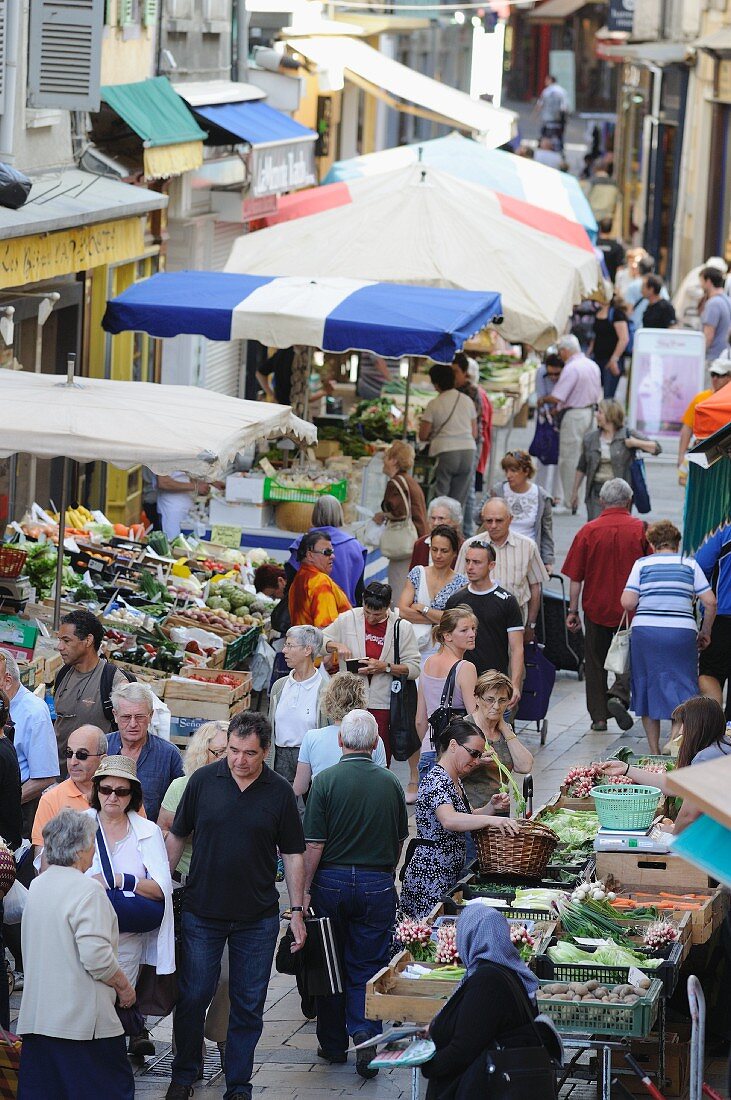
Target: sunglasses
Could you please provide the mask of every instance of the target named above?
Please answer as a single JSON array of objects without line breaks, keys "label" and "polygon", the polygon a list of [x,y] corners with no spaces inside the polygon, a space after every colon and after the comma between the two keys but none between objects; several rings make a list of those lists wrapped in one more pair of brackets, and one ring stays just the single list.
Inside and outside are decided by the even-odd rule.
[{"label": "sunglasses", "polygon": [[520,460],[530,459],[530,457],[525,451],[521,450],[517,450],[513,451],[506,451],[504,456],[505,458],[510,457]]},{"label": "sunglasses", "polygon": [[132,791],[131,788],[122,788],[109,786],[100,784],[98,788],[98,793],[106,797],[110,797],[113,795],[120,799],[131,796]]},{"label": "sunglasses", "polygon": [[474,541],[469,544],[468,549],[483,549],[489,551],[493,549],[490,543],[482,541]]},{"label": "sunglasses", "polygon": [[335,552],[332,548],[328,548],[323,550],[312,550],[311,553],[319,554],[324,556],[329,557],[333,556]]},{"label": "sunglasses", "polygon": [[226,754],[227,750],[225,747],[221,749],[216,750],[208,746],[208,752],[216,759],[220,759]]},{"label": "sunglasses", "polygon": [[477,760],[483,757],[483,750],[478,750],[469,748],[465,745],[460,745],[469,755],[473,760]]},{"label": "sunglasses", "polygon": [[90,757],[100,757],[106,754],[98,753],[91,753],[87,750],[83,748],[77,750],[73,750],[69,748],[66,748],[65,753],[65,758],[69,760],[75,757],[80,761],[85,761]]}]

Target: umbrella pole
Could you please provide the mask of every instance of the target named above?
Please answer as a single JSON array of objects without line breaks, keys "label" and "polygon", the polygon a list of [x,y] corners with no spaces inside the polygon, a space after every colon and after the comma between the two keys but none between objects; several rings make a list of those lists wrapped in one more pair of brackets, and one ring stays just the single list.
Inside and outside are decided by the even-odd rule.
[{"label": "umbrella pole", "polygon": [[409,356],[404,407],[404,421],[402,437],[406,440],[408,431],[408,418],[410,398],[411,381],[413,370],[413,360]]},{"label": "umbrella pole", "polygon": [[[61,497],[59,505],[59,529],[53,623],[54,631],[58,631],[60,624],[64,548],[65,516],[68,506],[69,488],[70,462],[68,457],[64,457],[62,469]],[[73,386],[74,378],[76,353],[69,353],[67,360],[67,386]]]}]

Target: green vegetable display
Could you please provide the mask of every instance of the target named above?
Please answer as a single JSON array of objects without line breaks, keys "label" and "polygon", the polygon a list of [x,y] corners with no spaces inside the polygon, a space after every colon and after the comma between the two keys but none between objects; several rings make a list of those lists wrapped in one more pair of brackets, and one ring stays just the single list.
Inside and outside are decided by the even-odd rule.
[{"label": "green vegetable display", "polygon": [[574,858],[579,859],[592,851],[594,840],[599,829],[599,818],[594,812],[564,808],[547,812],[541,816],[541,823],[552,829],[559,837],[561,858],[570,861]]},{"label": "green vegetable display", "polygon": [[[36,590],[37,599],[42,599],[50,595],[54,584],[57,560],[57,552],[53,542],[28,544],[28,556],[23,570]],[[70,559],[65,557],[64,564],[70,564]]]},{"label": "green vegetable display", "polygon": [[559,903],[558,908],[562,926],[568,935],[574,938],[580,937],[589,938],[612,938],[614,942],[630,950],[634,945],[626,934],[626,928],[605,913],[605,903],[589,902],[580,903],[565,901]]},{"label": "green vegetable display", "polygon": [[559,964],[572,964],[581,963],[606,966],[621,967],[642,967],[647,969],[655,968],[661,964],[662,960],[652,958],[635,952],[613,941],[593,952],[584,951],[575,945],[566,941],[561,941],[554,946],[548,948],[547,954],[552,961]]},{"label": "green vegetable display", "polygon": [[562,891],[545,888],[528,888],[517,890],[511,908],[545,909],[549,911],[554,903],[558,903],[565,895]]}]

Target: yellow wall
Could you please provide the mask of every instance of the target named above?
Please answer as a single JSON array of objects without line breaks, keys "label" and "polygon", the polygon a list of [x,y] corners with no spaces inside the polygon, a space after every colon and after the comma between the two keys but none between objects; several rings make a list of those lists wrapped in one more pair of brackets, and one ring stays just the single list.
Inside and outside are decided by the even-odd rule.
[{"label": "yellow wall", "polygon": [[126,28],[118,26],[118,10],[119,0],[107,0],[106,21],[102,46],[101,83],[111,85],[138,82],[154,75],[155,63],[155,28],[139,24]]}]

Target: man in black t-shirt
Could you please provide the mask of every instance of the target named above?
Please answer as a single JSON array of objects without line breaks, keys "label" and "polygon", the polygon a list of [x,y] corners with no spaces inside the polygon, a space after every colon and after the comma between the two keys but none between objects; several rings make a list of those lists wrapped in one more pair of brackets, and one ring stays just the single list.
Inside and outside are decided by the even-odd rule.
[{"label": "man in black t-shirt", "polygon": [[618,269],[625,259],[625,250],[620,241],[611,236],[613,220],[610,216],[599,220],[599,231],[596,246],[602,252],[610,280],[614,283]]},{"label": "man in black t-shirt", "polygon": [[464,655],[476,666],[478,675],[493,668],[509,676],[513,685],[513,695],[509,703],[509,710],[516,706],[520,698],[524,673],[524,628],[520,608],[515,597],[495,583],[492,576],[496,558],[494,548],[487,542],[474,541],[467,550],[464,567],[469,583],[448,599],[446,607],[451,608],[461,605],[468,605],[476,615],[478,623],[475,648]]},{"label": "man in black t-shirt", "polygon": [[676,325],[676,315],[672,302],[661,296],[664,284],[660,276],[653,274],[649,274],[644,277],[642,288],[642,296],[649,301],[642,316],[642,328],[666,329]]},{"label": "man in black t-shirt", "polygon": [[279,928],[279,899],[276,887],[277,848],[281,854],[292,913],[293,950],[300,950],[306,938],[303,913],[305,840],[292,786],[263,763],[271,744],[271,727],[262,713],[241,712],[230,722],[225,758],[198,769],[189,778],[166,842],[171,869],[175,871],[187,838],[192,835],[191,865],[185,889],[181,926],[182,958],[178,971],[179,993],[174,1024],[176,1051],[166,1100],[187,1100],[201,1074],[205,1013],[216,989],[224,947],[229,946],[229,990],[231,1005],[225,1064],[227,1097],[251,1098],[254,1052],[263,1027],[263,1010]]}]

